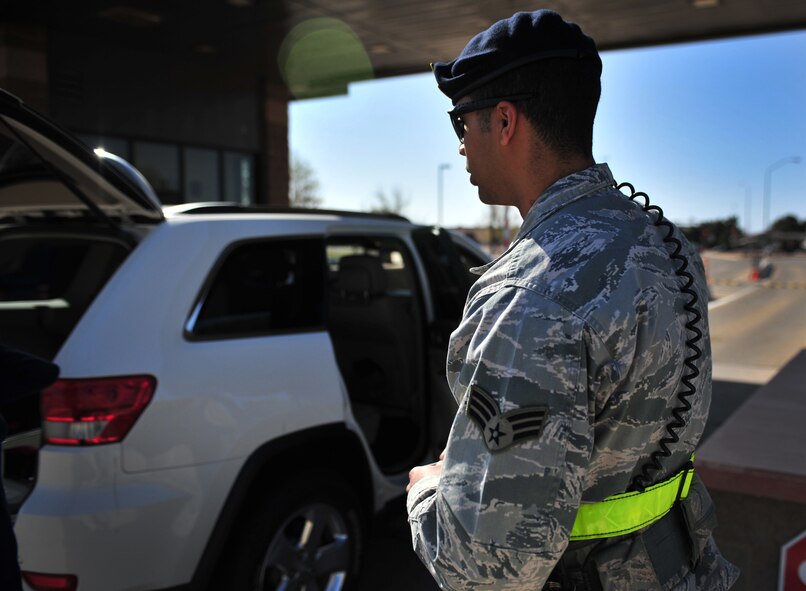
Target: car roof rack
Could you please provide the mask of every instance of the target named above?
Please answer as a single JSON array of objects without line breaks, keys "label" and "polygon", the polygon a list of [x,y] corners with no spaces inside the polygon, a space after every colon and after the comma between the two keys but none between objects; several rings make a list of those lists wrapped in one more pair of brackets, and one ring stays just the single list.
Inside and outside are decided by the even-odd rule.
[{"label": "car roof rack", "polygon": [[336,215],[346,217],[385,219],[407,222],[411,222],[407,217],[393,213],[367,212],[327,209],[299,208],[290,207],[268,206],[244,205],[232,202],[200,202],[166,206],[162,209],[168,214],[254,214],[277,213],[312,215]]}]

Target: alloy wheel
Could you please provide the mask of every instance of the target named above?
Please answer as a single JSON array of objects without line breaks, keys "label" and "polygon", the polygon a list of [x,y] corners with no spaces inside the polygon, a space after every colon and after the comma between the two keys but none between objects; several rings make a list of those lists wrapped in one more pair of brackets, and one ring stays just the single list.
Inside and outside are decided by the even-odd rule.
[{"label": "alloy wheel", "polygon": [[256,591],[342,591],[351,560],[352,544],[345,519],[335,506],[320,503],[304,506],[290,515],[283,523],[270,542],[258,573],[255,587]]}]

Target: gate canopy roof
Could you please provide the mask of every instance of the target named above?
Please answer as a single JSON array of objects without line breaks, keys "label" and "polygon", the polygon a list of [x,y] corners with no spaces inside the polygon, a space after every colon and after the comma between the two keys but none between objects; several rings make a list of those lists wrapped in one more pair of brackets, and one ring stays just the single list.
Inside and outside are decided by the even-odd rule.
[{"label": "gate canopy roof", "polygon": [[[384,77],[428,71],[429,62],[452,60],[474,34],[517,11],[541,7],[555,9],[595,39],[601,50],[631,48],[806,28],[806,0],[551,0],[542,4],[524,0],[197,0],[190,2],[155,0],[89,0],[75,3],[61,0],[4,0],[0,9],[0,23],[43,25],[61,34],[88,36],[98,41],[100,50],[133,49],[187,53],[188,57],[213,56],[225,63],[237,64],[238,71],[273,69],[279,54],[282,68],[290,61],[303,68],[312,48],[335,59],[336,66],[322,66],[333,75],[322,74],[308,85],[307,96],[344,93],[347,81],[371,77]],[[314,21],[313,27],[298,29],[292,41],[304,40],[302,45],[283,43],[289,30],[311,19],[336,19]],[[356,61],[356,48],[343,40],[351,36],[364,54]],[[330,27],[330,35],[318,33],[316,27]],[[331,30],[340,21],[341,32]]]}]

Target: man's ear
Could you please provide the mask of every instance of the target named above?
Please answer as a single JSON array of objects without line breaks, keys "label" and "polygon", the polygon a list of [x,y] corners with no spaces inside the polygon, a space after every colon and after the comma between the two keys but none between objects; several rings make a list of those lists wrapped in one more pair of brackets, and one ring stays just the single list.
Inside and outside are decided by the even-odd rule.
[{"label": "man's ear", "polygon": [[496,129],[499,134],[499,142],[502,146],[507,145],[511,142],[520,121],[519,114],[513,103],[506,101],[502,101],[496,107],[494,112],[496,119]]}]

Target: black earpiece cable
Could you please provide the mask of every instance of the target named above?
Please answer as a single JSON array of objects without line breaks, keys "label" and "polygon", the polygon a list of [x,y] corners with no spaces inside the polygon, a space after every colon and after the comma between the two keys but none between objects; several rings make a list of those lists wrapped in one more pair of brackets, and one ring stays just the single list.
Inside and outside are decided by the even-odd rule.
[{"label": "black earpiece cable", "polygon": [[[654,226],[666,228],[666,235],[663,239],[664,243],[674,245],[670,257],[678,266],[674,274],[686,280],[680,291],[689,298],[683,307],[689,318],[685,325],[689,338],[684,342],[690,354],[684,359],[685,371],[681,379],[682,389],[676,395],[680,403],[672,412],[673,418],[665,427],[667,435],[658,442],[660,449],[652,453],[649,460],[643,466],[640,473],[633,478],[630,489],[642,491],[653,483],[653,478],[661,469],[663,459],[670,457],[672,453],[669,446],[679,441],[679,432],[686,424],[686,416],[692,408],[689,398],[695,394],[696,388],[693,382],[701,373],[694,363],[702,357],[702,351],[697,345],[703,336],[699,326],[702,316],[697,307],[698,295],[692,288],[695,279],[687,270],[689,263],[685,256],[681,255],[682,243],[673,237],[674,225],[664,218],[662,208],[650,204],[648,194],[641,192],[636,192],[632,184],[625,182],[617,186],[618,191],[627,186],[630,192],[629,198],[640,205],[647,214],[656,214]],[[637,199],[643,199],[643,206],[639,203]]]}]

